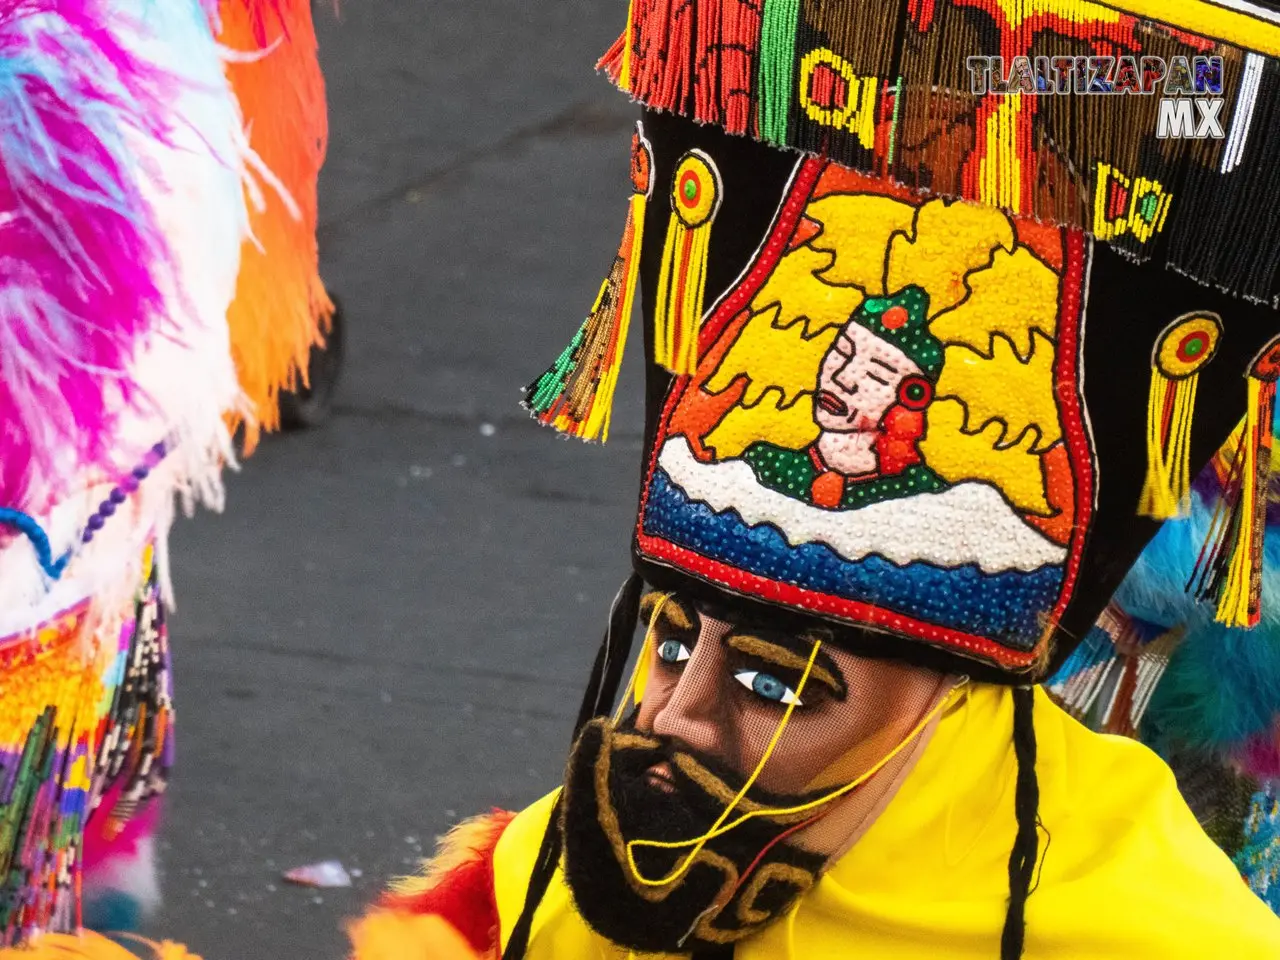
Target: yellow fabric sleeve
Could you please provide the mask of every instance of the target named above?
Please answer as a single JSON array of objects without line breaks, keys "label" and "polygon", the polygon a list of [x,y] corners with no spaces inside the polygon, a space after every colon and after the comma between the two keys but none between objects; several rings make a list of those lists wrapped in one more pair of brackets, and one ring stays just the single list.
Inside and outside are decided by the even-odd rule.
[{"label": "yellow fabric sleeve", "polygon": [[[1273,960],[1280,957],[1280,921],[1247,887],[1227,857],[1206,837],[1178,792],[1172,773],[1151,751],[1134,741],[1091,733],[1037,691],[1035,712],[1042,821],[1038,882],[1027,904],[1026,960]],[[846,960],[854,944],[860,960],[992,960],[997,957],[1008,895],[1007,862],[1015,831],[1013,800],[1012,698],[1005,688],[978,686],[944,716],[923,756],[879,819],[789,915],[737,947],[738,960]],[[631,960],[639,957],[613,946],[589,931],[558,872],[534,920],[528,960]],[[527,809],[506,829],[495,854],[496,890],[504,943],[522,908],[529,875],[556,796],[552,794]]]}]

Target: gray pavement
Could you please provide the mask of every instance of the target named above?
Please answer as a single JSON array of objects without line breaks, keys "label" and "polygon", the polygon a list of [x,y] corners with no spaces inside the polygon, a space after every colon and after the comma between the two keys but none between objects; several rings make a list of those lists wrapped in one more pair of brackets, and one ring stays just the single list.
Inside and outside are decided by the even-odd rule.
[{"label": "gray pavement", "polygon": [[[629,524],[637,483],[641,422],[638,342],[633,338],[609,446],[564,442],[523,417],[518,392],[565,344],[595,293],[617,242],[625,209],[628,130],[634,109],[590,70],[625,18],[625,3],[593,0],[363,0],[344,4],[340,20],[319,13],[323,59],[330,89],[332,144],[322,188],[322,257],[327,280],[346,300],[349,358],[335,419],[321,430],[271,439],[229,482],[228,511],[180,524],[172,549],[179,608],[172,620],[178,707],[178,758],[162,845],[166,905],[148,933],[183,941],[210,960],[343,957],[341,926],[393,876],[410,871],[452,821],[495,805],[518,809],[558,782],[571,724],[611,598],[626,571]],[[286,885],[279,874],[288,867],[333,858],[360,872],[353,889],[315,891]]]}]

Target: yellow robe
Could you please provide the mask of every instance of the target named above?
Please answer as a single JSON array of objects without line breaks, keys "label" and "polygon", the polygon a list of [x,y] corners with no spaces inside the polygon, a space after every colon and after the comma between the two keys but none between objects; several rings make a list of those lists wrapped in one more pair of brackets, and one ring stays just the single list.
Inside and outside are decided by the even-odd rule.
[{"label": "yellow robe", "polygon": [[[1241,960],[1280,958],[1280,920],[1249,890],[1229,860],[1203,832],[1178,792],[1172,773],[1151,751],[1134,741],[1091,733],[1037,691],[1035,708],[1041,817],[1039,882],[1028,901],[1025,960]],[[792,914],[737,946],[736,960],[936,960],[997,960],[1008,893],[1007,863],[1015,832],[1012,694],[1005,688],[978,685],[941,720],[923,755],[883,814],[802,900]],[[630,956],[591,932],[575,909],[561,875],[556,875],[533,923],[528,960],[626,960]],[[554,794],[524,811],[507,828],[495,851],[496,890],[503,945],[518,915]]]}]

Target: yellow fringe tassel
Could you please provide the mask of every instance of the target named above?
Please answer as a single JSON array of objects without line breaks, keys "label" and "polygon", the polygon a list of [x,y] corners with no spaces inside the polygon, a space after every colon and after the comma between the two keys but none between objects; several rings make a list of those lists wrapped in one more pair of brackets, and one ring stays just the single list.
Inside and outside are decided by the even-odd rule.
[{"label": "yellow fringe tassel", "polygon": [[1248,379],[1248,405],[1239,455],[1243,459],[1239,465],[1241,486],[1238,507],[1238,516],[1224,583],[1216,611],[1217,621],[1233,627],[1254,627],[1260,620],[1261,581],[1267,490],[1271,470],[1272,422],[1274,415],[1274,382],[1264,382],[1251,375]]},{"label": "yellow fringe tassel", "polygon": [[1167,519],[1186,513],[1191,479],[1190,462],[1191,432],[1200,369],[1213,357],[1221,331],[1221,321],[1213,314],[1195,314],[1181,317],[1165,328],[1154,347],[1148,406],[1146,443],[1148,468],[1138,508],[1138,514],[1159,519]]},{"label": "yellow fringe tassel", "polygon": [[691,150],[682,157],[673,178],[671,199],[672,211],[665,239],[655,312],[655,361],[676,375],[693,374],[698,358],[698,333],[704,307],[707,263],[712,226],[721,204],[723,189],[720,175],[711,158],[700,150]]},{"label": "yellow fringe tassel", "polygon": [[1149,397],[1147,433],[1147,454],[1148,468],[1138,513],[1161,520],[1177,516],[1184,512],[1190,487],[1190,435],[1197,389],[1198,373],[1180,381],[1169,381],[1157,371],[1153,371]]},{"label": "yellow fringe tassel", "polygon": [[573,339],[551,367],[526,388],[525,406],[539,422],[581,439],[607,441],[611,423],[612,405],[624,352],[637,286],[648,199],[652,191],[652,150],[639,123],[633,139],[631,177],[633,189],[624,230],[617,255],[588,316]]},{"label": "yellow fringe tassel", "polygon": [[635,14],[635,0],[630,0],[626,27],[622,40],[623,44],[621,64],[617,84],[622,91],[631,92],[631,69],[633,53]]}]

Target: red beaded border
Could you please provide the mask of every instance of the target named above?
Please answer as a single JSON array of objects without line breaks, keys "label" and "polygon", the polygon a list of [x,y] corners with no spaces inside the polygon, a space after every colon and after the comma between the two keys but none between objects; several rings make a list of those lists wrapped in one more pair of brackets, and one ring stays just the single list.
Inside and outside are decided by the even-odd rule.
[{"label": "red beaded border", "polygon": [[[1030,652],[1016,651],[988,638],[940,626],[880,607],[803,588],[747,572],[644,532],[643,523],[658,456],[673,413],[691,378],[687,376],[673,380],[650,456],[636,524],[636,548],[643,558],[689,571],[740,594],[832,616],[847,622],[891,630],[938,646],[959,648],[1008,668],[1027,668],[1039,659],[1050,634],[1049,630]],[[1064,229],[1065,263],[1060,309],[1055,376],[1065,440],[1075,483],[1076,516],[1060,595],[1051,615],[1056,624],[1070,602],[1077,578],[1093,505],[1094,467],[1088,432],[1084,422],[1078,376],[1085,242],[1082,232]],[[747,306],[773,270],[789,242],[827,161],[810,157],[801,163],[768,237],[747,274],[718,305],[701,330],[700,348],[705,352],[734,317]]]},{"label": "red beaded border", "polygon": [[1088,243],[1082,230],[1064,228],[1065,258],[1058,328],[1058,345],[1055,375],[1067,452],[1075,482],[1075,517],[1061,593],[1051,616],[1052,625],[1059,622],[1072,598],[1094,509],[1096,465],[1089,429],[1085,421],[1080,366],[1082,361],[1085,276]]}]

